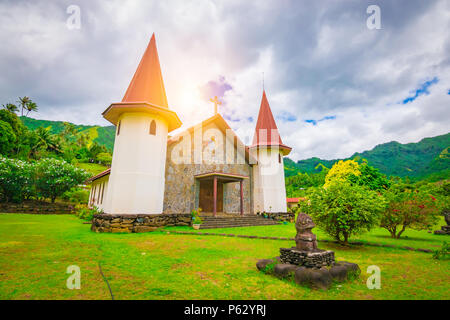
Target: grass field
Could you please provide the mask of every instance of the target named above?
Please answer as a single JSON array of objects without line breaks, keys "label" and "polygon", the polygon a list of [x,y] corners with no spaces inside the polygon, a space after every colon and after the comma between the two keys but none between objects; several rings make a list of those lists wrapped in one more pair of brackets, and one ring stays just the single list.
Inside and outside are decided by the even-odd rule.
[{"label": "grass field", "polygon": [[[366,242],[384,244],[389,244],[399,246],[408,246],[414,248],[421,248],[435,250],[441,247],[444,240],[450,241],[449,237],[445,236],[435,235],[426,231],[418,231],[407,229],[402,235],[401,239],[395,239],[391,238],[390,234],[386,229],[376,228],[367,233],[357,236],[351,238],[350,241]],[[291,224],[282,224],[268,227],[263,226],[213,229],[194,230],[189,227],[165,227],[168,231],[172,230],[197,232],[202,233],[223,233],[240,234],[260,236],[277,237],[295,237],[296,233],[295,227]],[[318,228],[314,228],[313,231],[319,239],[335,240]],[[440,229],[440,225],[445,225],[444,217],[440,217],[439,221],[433,229],[434,230]]]},{"label": "grass field", "polygon": [[[321,248],[334,250],[337,259],[358,263],[362,271],[361,278],[352,282],[334,286],[328,291],[314,291],[258,272],[255,266],[257,259],[277,257],[279,247],[293,246],[293,241],[283,241],[205,236],[168,234],[164,231],[142,234],[97,234],[89,231],[90,227],[74,216],[62,215],[38,215],[0,214],[0,299],[111,299],[108,288],[99,272],[99,261],[116,299],[429,299],[449,299],[448,288],[450,281],[450,261],[433,260],[431,254],[394,249],[363,246],[344,248],[331,244],[321,244]],[[78,265],[81,269],[81,290],[66,289],[66,268],[70,265]],[[378,265],[381,269],[381,290],[369,290],[365,283],[368,276],[366,270],[369,265]],[[286,233],[293,225],[231,229],[233,233],[254,231],[269,234]],[[434,245],[442,240],[434,241],[436,236],[421,232],[408,241],[419,241],[421,247]]]},{"label": "grass field", "polygon": [[106,166],[94,163],[78,163],[76,166],[87,171],[93,175],[93,176],[98,174],[106,170],[108,167]]}]

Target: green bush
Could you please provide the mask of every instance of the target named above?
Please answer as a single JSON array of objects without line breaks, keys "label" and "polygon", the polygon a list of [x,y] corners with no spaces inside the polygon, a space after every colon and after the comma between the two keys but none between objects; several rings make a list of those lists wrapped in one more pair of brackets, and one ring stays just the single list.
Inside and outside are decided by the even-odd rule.
[{"label": "green bush", "polygon": [[84,170],[76,167],[64,161],[60,160],[47,158],[39,161],[36,164],[36,186],[38,194],[46,198],[50,198],[53,203],[57,197],[60,196],[66,192],[87,180],[90,175]]},{"label": "green bush", "polygon": [[448,260],[450,257],[450,243],[448,243],[445,241],[444,241],[441,249],[435,251],[433,255],[433,258],[439,260]]},{"label": "green bush", "polygon": [[87,203],[89,199],[89,191],[81,188],[75,188],[65,192],[61,197],[64,200],[69,202],[78,204]]},{"label": "green bush", "polygon": [[192,210],[191,214],[192,220],[192,224],[202,224],[203,222],[199,215],[202,210],[201,208],[198,208],[198,210]]},{"label": "green bush", "polygon": [[34,168],[32,164],[19,160],[0,157],[0,190],[5,202],[21,202],[23,198],[29,196],[33,191],[33,176]]},{"label": "green bush", "polygon": [[315,188],[309,191],[308,201],[301,201],[298,208],[299,212],[303,212],[308,214],[313,218],[314,222],[328,234],[338,241],[344,244],[348,244],[348,239],[353,235],[359,234],[377,225],[379,218],[381,212],[385,209],[386,203],[383,197],[376,192],[362,186],[356,185],[352,185],[347,182],[335,182],[327,188]]},{"label": "green bush", "polygon": [[79,206],[76,211],[76,214],[79,218],[83,220],[90,221],[92,220],[94,215],[97,214],[101,214],[102,212],[102,211],[95,207],[93,208],[89,208],[86,206]]}]

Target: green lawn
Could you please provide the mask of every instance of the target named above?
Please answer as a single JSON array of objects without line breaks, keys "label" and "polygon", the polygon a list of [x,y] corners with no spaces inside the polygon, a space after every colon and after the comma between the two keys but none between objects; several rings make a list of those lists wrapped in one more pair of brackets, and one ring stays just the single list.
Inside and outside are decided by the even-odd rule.
[{"label": "green lawn", "polygon": [[[401,239],[392,239],[389,232],[385,229],[380,228],[376,228],[359,236],[352,237],[349,241],[355,241],[394,245],[399,246],[408,246],[414,248],[420,248],[436,250],[442,246],[443,241],[450,242],[450,236],[435,235],[426,231],[418,231],[407,229],[402,235]],[[194,230],[189,227],[165,227],[168,231],[172,230],[197,232],[202,233],[224,233],[249,235],[275,237],[295,237],[296,233],[294,224],[282,224],[268,227],[264,226],[212,229]],[[319,240],[321,239],[334,240],[318,228],[314,228],[313,231]],[[441,217],[439,222],[432,230],[440,229],[440,225],[445,225],[444,217]]]},{"label": "green lawn", "polygon": [[[321,248],[334,250],[337,259],[358,263],[362,271],[361,279],[334,287],[328,291],[316,291],[300,287],[295,284],[280,280],[257,271],[255,264],[258,259],[277,256],[279,247],[293,246],[293,241],[281,241],[224,237],[168,234],[164,231],[144,234],[97,234],[89,231],[90,226],[73,216],[61,215],[38,215],[0,214],[0,299],[110,299],[109,292],[98,270],[98,262],[101,262],[103,271],[108,279],[116,299],[427,299],[449,299],[448,288],[450,277],[450,261],[433,260],[431,254],[394,249],[363,246],[344,248],[331,244],[321,244]],[[70,265],[78,265],[81,269],[81,290],[66,289],[66,268]],[[378,265],[381,269],[381,290],[369,290],[365,284],[368,275],[365,271],[369,265]],[[292,233],[290,225],[231,229],[233,233],[254,231],[267,234]],[[434,244],[434,235],[429,235],[430,239],[412,240],[422,242],[422,248],[429,242]]]},{"label": "green lawn", "polygon": [[98,174],[106,170],[108,167],[106,166],[94,163],[77,163],[76,166],[87,171],[93,175],[93,176]]}]

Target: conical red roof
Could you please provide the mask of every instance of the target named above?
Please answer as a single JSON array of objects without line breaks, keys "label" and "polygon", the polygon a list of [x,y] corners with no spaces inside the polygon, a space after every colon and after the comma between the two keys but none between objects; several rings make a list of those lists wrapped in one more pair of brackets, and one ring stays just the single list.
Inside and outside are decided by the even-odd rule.
[{"label": "conical red roof", "polygon": [[[255,132],[253,142],[253,146],[279,146],[282,148],[290,148],[284,145],[279,134],[279,132],[272,113],[264,89]],[[266,131],[259,131],[264,130]]]},{"label": "conical red roof", "polygon": [[153,34],[146,50],[132,79],[123,99],[122,102],[145,102],[162,107],[168,108],[168,104],[163,81],[158,54],[156,46],[155,35]]}]

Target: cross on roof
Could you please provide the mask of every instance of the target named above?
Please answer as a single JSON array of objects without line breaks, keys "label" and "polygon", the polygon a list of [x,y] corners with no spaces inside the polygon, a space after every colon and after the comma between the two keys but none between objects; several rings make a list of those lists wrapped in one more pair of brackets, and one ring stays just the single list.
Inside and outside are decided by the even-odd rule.
[{"label": "cross on roof", "polygon": [[213,98],[209,99],[211,100],[209,101],[214,103],[214,114],[215,116],[218,112],[217,111],[217,106],[222,104],[223,103],[219,101],[217,96],[215,96],[213,100]]}]

